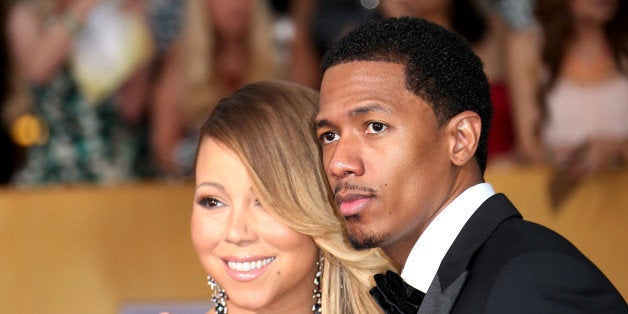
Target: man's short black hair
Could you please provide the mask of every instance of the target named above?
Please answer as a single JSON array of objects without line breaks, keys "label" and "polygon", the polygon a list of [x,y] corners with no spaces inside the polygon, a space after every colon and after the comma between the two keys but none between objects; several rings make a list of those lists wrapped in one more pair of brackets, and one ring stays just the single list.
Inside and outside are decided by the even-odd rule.
[{"label": "man's short black hair", "polygon": [[482,129],[475,157],[481,172],[485,171],[488,151],[488,136],[492,112],[489,84],[485,75],[482,62],[463,38],[435,24],[419,18],[401,17],[403,18],[387,18],[372,20],[361,25],[346,35],[332,43],[323,57],[321,66],[323,73],[329,68],[335,65],[353,61],[381,61],[403,64],[405,68],[407,88],[432,106],[440,127],[456,115],[466,110],[474,111],[481,117]]}]

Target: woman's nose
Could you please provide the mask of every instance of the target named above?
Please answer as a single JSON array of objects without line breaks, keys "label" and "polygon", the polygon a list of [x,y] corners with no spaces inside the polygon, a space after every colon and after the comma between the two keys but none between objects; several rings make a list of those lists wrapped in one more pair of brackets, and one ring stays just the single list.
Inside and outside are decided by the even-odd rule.
[{"label": "woman's nose", "polygon": [[257,235],[255,231],[254,222],[251,221],[252,217],[248,213],[248,209],[241,207],[237,208],[232,208],[225,226],[225,241],[239,246],[243,246],[256,241],[257,239]]}]

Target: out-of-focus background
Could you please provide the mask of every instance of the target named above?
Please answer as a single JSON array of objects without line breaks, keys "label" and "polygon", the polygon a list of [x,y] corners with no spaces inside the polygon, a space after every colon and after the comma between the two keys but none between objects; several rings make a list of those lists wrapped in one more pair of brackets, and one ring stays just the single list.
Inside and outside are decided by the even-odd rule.
[{"label": "out-of-focus background", "polygon": [[247,82],[273,78],[290,80],[317,89],[321,78],[318,66],[327,44],[359,23],[384,16],[417,15],[440,24],[464,37],[484,62],[495,110],[490,136],[487,181],[510,198],[527,219],[546,225],[569,239],[609,277],[625,298],[628,294],[628,252],[626,246],[628,215],[628,78],[627,1],[617,0],[276,0],[4,0],[0,5],[0,136],[0,313],[159,313],[202,313],[210,300],[204,272],[190,243],[189,224],[194,189],[193,166],[197,129],[218,100]]}]

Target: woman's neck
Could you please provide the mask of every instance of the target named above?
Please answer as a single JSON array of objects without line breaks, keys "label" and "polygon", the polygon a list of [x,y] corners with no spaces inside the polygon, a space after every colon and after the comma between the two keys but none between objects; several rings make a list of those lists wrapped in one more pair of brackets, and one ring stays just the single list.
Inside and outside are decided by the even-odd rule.
[{"label": "woman's neck", "polygon": [[582,22],[580,23],[575,23],[572,41],[575,45],[586,44],[595,45],[606,44],[606,37],[605,28],[601,25],[586,23]]},{"label": "woman's neck", "polygon": [[573,81],[581,83],[596,83],[607,79],[616,75],[618,70],[613,56],[612,49],[608,41],[602,28],[588,27],[580,27],[568,45],[562,64],[561,76]]}]

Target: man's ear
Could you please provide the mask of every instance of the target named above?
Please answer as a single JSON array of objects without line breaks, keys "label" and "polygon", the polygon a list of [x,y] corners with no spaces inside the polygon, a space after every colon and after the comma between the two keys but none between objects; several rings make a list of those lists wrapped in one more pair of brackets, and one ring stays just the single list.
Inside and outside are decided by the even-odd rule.
[{"label": "man's ear", "polygon": [[450,159],[455,166],[464,166],[469,160],[473,159],[477,148],[480,137],[482,126],[481,118],[476,112],[470,111],[464,111],[452,118],[447,125],[449,137],[451,139],[450,152]]}]

